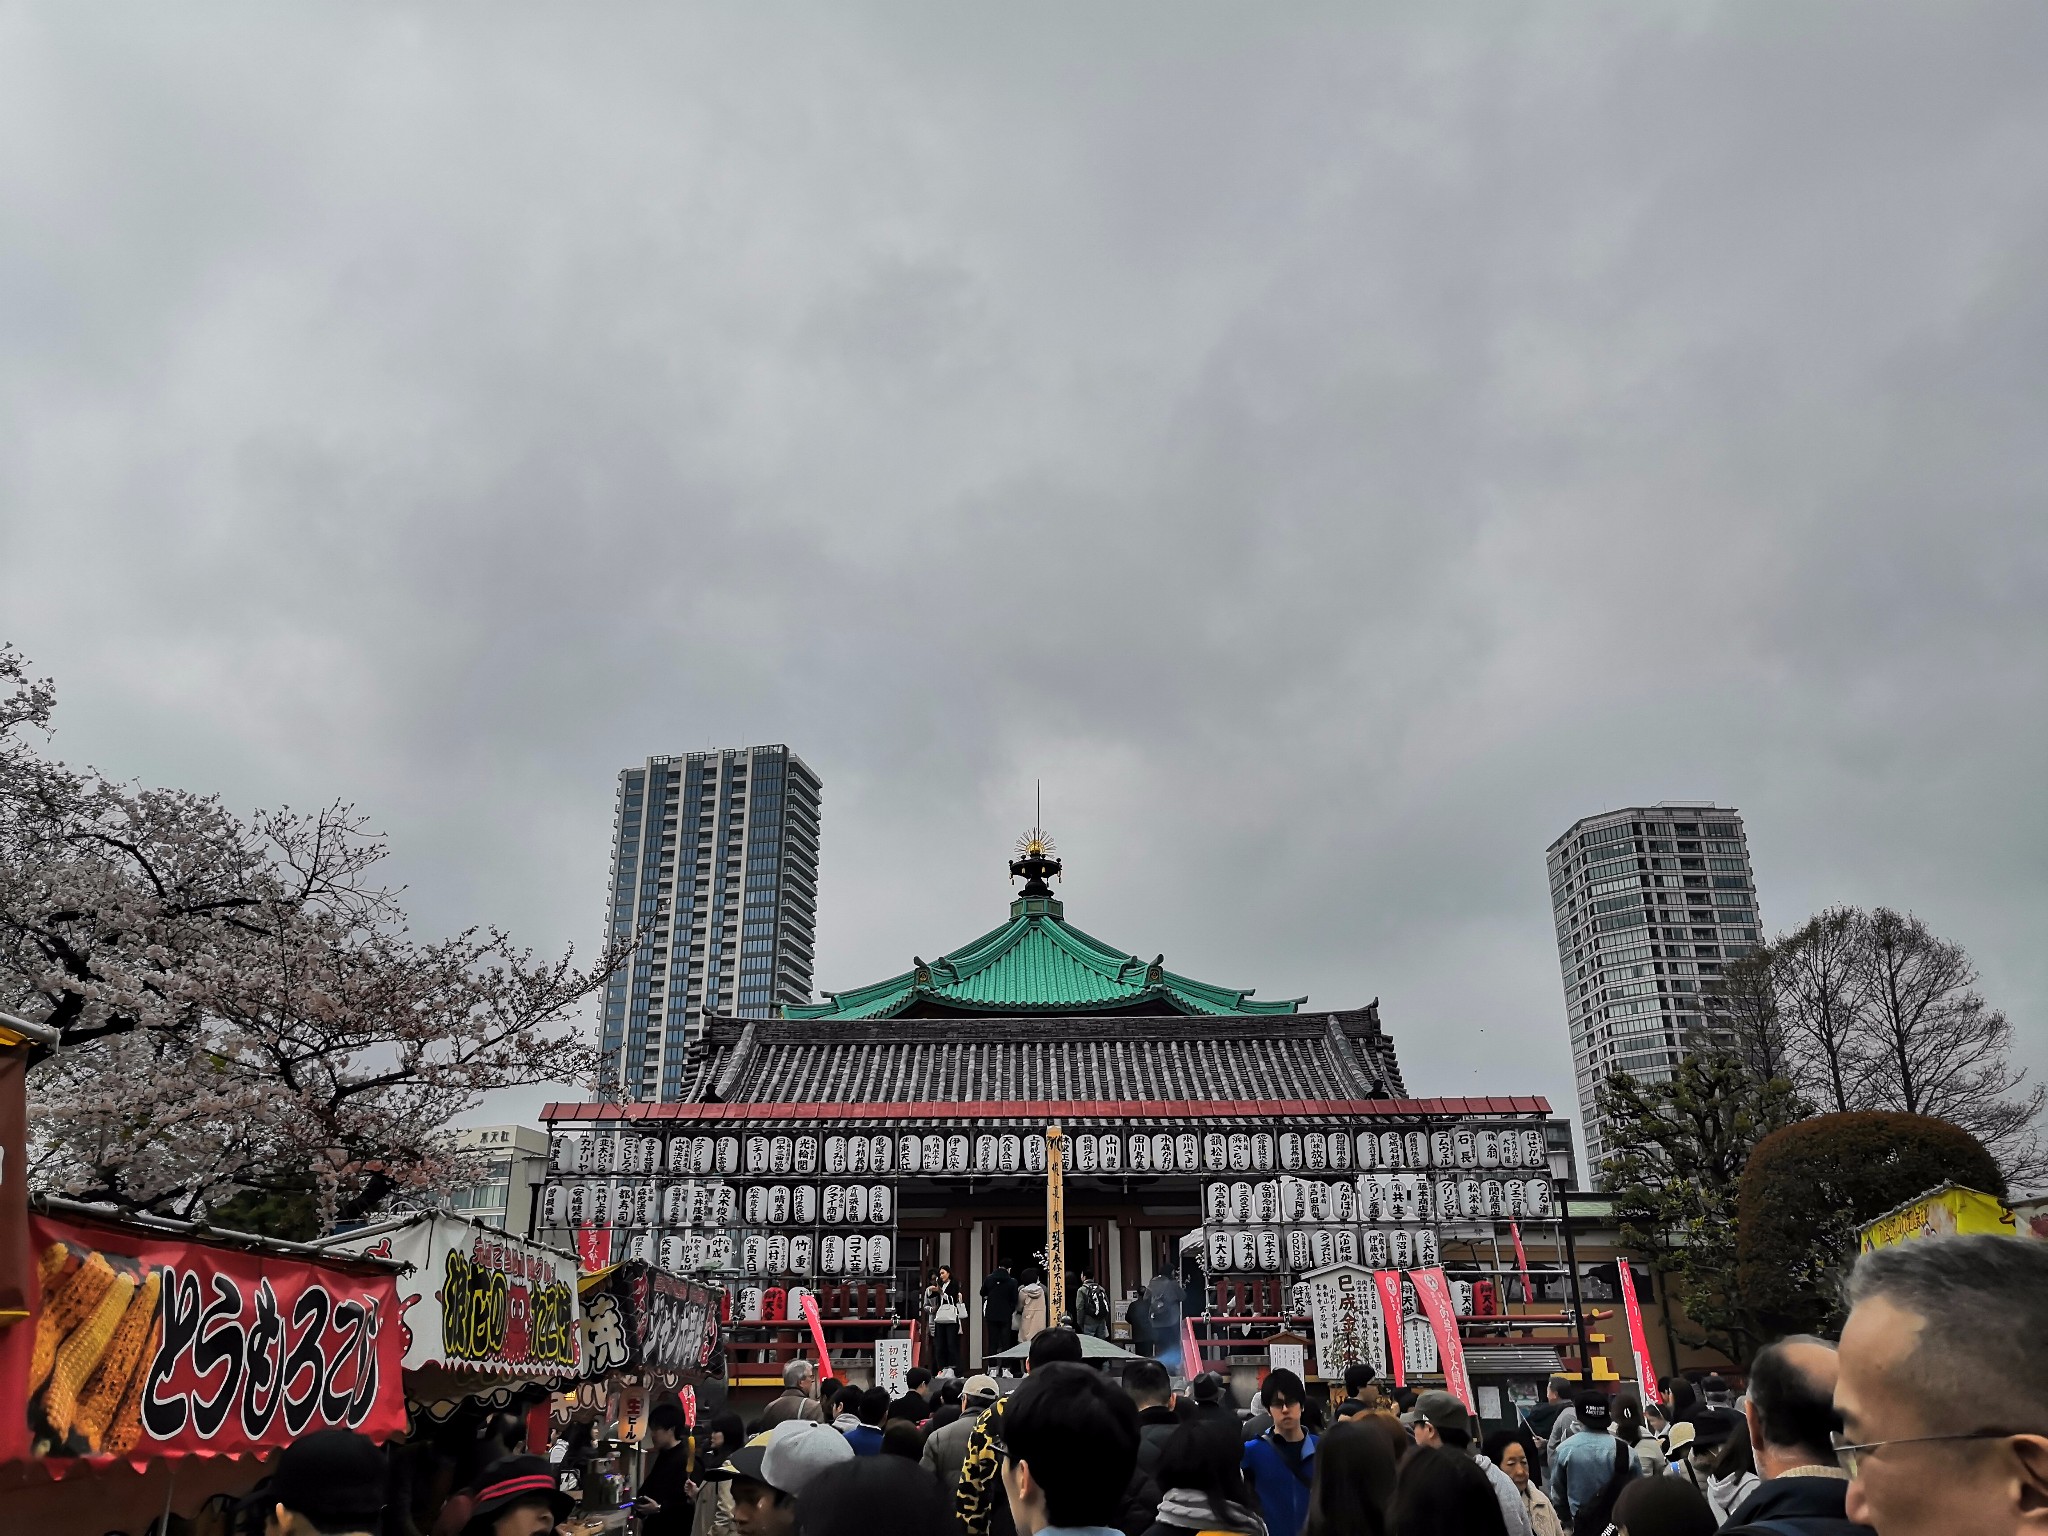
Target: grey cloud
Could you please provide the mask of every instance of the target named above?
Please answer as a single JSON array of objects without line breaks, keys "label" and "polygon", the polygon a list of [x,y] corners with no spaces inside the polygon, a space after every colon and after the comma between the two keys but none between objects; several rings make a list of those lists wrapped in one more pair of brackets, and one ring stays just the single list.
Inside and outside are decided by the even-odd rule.
[{"label": "grey cloud", "polygon": [[910,7],[808,11],[418,12],[11,13],[0,53],[0,546],[8,633],[60,677],[67,753],[254,803],[351,796],[389,825],[424,928],[496,918],[542,945],[596,941],[612,772],[649,751],[787,739],[827,780],[820,982],[857,984],[996,920],[1003,858],[1041,775],[1083,926],[1201,973],[1336,1005],[1380,995],[1419,1088],[1572,1091],[1540,853],[1577,815],[1639,798],[1716,797],[1749,813],[1767,921],[1787,925],[1827,900],[1906,902],[1976,953],[2035,1070],[2048,1070],[2043,868],[2044,331],[2048,23],[2031,7],[1696,8],[1681,20],[1604,7],[1268,15],[1186,6],[1004,16]]}]

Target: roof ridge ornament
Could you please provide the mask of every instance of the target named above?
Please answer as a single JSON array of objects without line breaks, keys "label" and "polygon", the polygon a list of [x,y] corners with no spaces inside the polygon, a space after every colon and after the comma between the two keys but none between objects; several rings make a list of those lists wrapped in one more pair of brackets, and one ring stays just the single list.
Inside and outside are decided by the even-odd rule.
[{"label": "roof ridge ornament", "polygon": [[1016,846],[1018,857],[1010,861],[1008,867],[1012,881],[1022,877],[1027,882],[1021,893],[1024,897],[1050,897],[1052,892],[1045,882],[1048,876],[1055,879],[1061,878],[1063,868],[1054,840],[1040,825],[1035,825],[1019,837]]}]

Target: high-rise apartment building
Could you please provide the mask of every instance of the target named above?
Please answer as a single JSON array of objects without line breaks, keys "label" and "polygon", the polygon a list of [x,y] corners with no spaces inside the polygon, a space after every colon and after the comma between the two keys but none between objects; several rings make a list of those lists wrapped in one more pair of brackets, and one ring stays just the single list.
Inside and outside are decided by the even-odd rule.
[{"label": "high-rise apartment building", "polygon": [[630,962],[607,984],[601,1033],[602,1079],[629,1099],[670,1101],[680,1097],[686,1053],[706,1013],[765,1019],[783,1005],[811,1001],[821,782],[785,745],[770,745],[651,758],[620,773],[606,937],[614,944],[638,936]]},{"label": "high-rise apartment building", "polygon": [[1618,1069],[1646,1082],[1667,1079],[1685,1047],[1708,1025],[1701,1009],[1701,986],[1719,975],[1725,961],[1748,953],[1760,939],[1755,885],[1740,813],[1708,802],[1667,802],[1616,810],[1581,819],[1548,848],[1547,863],[1589,1167],[1596,1172],[1607,1150],[1596,1110],[1597,1087]]}]

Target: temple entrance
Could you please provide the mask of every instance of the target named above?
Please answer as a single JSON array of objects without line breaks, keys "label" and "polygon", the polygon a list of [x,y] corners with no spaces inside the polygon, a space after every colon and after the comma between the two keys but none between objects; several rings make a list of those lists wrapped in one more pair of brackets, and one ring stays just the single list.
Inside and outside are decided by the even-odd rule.
[{"label": "temple entrance", "polygon": [[[1041,1269],[1047,1229],[1041,1224],[1006,1223],[992,1224],[986,1231],[988,1267],[1000,1263],[1021,1281],[1027,1269]],[[1069,1223],[1066,1232],[1067,1261],[1071,1283],[1088,1276],[1107,1281],[1102,1233],[1091,1223]]]}]

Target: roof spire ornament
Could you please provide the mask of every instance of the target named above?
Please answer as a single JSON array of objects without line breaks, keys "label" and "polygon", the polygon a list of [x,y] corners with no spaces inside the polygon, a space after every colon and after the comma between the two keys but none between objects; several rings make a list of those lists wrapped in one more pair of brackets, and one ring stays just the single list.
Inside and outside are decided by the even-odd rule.
[{"label": "roof spire ornament", "polygon": [[1025,897],[1050,897],[1051,891],[1045,882],[1047,877],[1060,878],[1063,866],[1058,858],[1055,842],[1042,826],[1042,788],[1036,795],[1034,826],[1018,839],[1016,846],[1017,857],[1009,862],[1010,879],[1024,878],[1027,882],[1021,894]]}]

